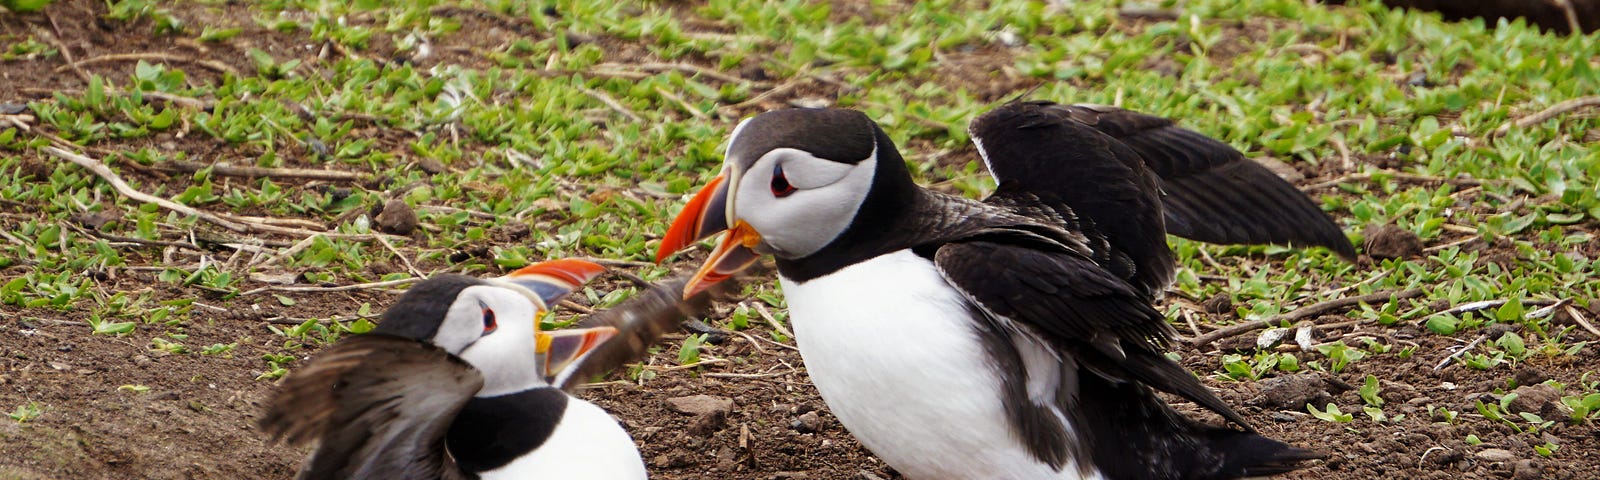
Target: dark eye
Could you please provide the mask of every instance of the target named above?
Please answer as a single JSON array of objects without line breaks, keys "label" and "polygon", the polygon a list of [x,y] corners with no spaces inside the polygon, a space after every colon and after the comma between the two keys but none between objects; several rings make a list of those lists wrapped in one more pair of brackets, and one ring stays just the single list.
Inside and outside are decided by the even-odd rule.
[{"label": "dark eye", "polygon": [[773,195],[780,198],[785,197],[795,192],[796,188],[789,182],[785,175],[781,165],[776,165],[774,169],[770,186],[771,191]]},{"label": "dark eye", "polygon": [[483,308],[483,333],[487,334],[493,331],[497,328],[495,313],[491,308]]}]

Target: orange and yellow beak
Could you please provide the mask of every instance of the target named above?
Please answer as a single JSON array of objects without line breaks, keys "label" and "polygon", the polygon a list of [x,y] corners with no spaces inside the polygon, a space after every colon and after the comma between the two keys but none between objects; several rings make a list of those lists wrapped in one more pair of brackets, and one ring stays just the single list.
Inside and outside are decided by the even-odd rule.
[{"label": "orange and yellow beak", "polygon": [[573,259],[559,259],[532,264],[517,270],[499,279],[525,288],[542,301],[542,306],[547,308],[574,291],[605,271],[605,267],[591,262]]},{"label": "orange and yellow beak", "polygon": [[[540,314],[562,299],[605,271],[605,267],[591,262],[573,259],[561,259],[536,263],[517,270],[499,279],[526,289],[540,301]],[[535,319],[535,335],[536,348],[546,380],[551,382],[562,371],[581,360],[586,354],[618,333],[614,327],[608,326],[589,328],[542,331],[537,328],[538,319]]]},{"label": "orange and yellow beak", "polygon": [[616,328],[609,326],[600,327],[541,331],[536,333],[536,349],[544,369],[544,374],[547,381],[554,381],[562,371],[581,360],[586,354],[618,333]]},{"label": "orange and yellow beak", "polygon": [[689,281],[684,290],[684,298],[689,298],[711,286],[729,278],[738,272],[754,264],[761,256],[753,249],[761,242],[761,235],[744,221],[736,221],[729,226],[731,198],[726,172],[713,179],[692,198],[670,227],[657,254],[657,263],[699,240],[723,231],[728,231],[706,261]]}]

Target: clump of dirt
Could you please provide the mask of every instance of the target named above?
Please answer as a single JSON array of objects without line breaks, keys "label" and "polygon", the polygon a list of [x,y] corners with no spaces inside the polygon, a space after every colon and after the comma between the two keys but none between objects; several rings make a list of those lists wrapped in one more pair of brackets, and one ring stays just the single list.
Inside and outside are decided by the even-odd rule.
[{"label": "clump of dirt", "polygon": [[387,200],[373,218],[375,226],[382,232],[398,235],[409,235],[418,227],[418,218],[413,208],[403,200],[398,198]]},{"label": "clump of dirt", "polygon": [[1370,227],[1364,232],[1365,242],[1363,247],[1372,258],[1380,260],[1414,258],[1420,256],[1423,251],[1421,240],[1416,234],[1397,226],[1391,225],[1376,225]]}]

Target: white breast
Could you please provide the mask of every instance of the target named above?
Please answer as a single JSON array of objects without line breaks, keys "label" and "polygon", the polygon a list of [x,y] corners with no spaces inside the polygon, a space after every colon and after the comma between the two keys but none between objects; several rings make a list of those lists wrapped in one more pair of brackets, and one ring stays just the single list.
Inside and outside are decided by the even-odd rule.
[{"label": "white breast", "polygon": [[944,281],[931,262],[903,249],[800,284],[780,277],[799,346],[810,376],[834,415],[869,449],[910,480],[1005,479],[1081,479],[1077,465],[1068,463],[1060,472],[1033,458],[1012,434],[1001,403],[1000,378],[979,339],[962,297]]},{"label": "white breast", "polygon": [[573,398],[568,401],[564,415],[549,439],[535,451],[523,456],[500,468],[482,473],[480,477],[484,480],[534,479],[646,480],[647,476],[644,465],[636,447],[627,433],[602,409],[589,402]]}]

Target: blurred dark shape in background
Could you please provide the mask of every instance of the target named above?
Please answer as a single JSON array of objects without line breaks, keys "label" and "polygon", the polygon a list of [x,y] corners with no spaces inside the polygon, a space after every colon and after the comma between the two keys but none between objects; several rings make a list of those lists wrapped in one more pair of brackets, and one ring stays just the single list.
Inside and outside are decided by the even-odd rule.
[{"label": "blurred dark shape in background", "polygon": [[[1559,33],[1570,33],[1575,29],[1585,32],[1600,30],[1600,0],[1382,0],[1386,5],[1399,8],[1410,8],[1425,11],[1439,12],[1446,21],[1477,17],[1485,18],[1488,25],[1493,26],[1498,18],[1522,18],[1547,30]],[[1324,0],[1330,4],[1343,4],[1345,0]]]}]

